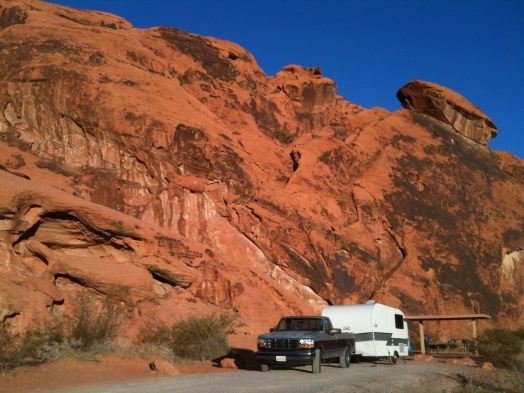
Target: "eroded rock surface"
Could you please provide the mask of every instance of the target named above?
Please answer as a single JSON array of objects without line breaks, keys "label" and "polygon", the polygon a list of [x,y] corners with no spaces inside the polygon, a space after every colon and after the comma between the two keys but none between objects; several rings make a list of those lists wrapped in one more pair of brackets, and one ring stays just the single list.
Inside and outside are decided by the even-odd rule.
[{"label": "eroded rock surface", "polygon": [[407,83],[397,92],[397,96],[403,107],[417,112],[422,113],[451,125],[457,132],[481,144],[485,144],[497,135],[497,127],[487,115],[461,95],[451,90],[436,84],[418,80]]},{"label": "eroded rock surface", "polygon": [[[154,317],[169,321],[216,310],[239,309],[250,333],[263,332],[284,314],[320,312],[326,304],[359,303],[372,298],[414,314],[489,313],[495,324],[522,324],[524,275],[524,163],[507,153],[493,152],[484,144],[497,133],[491,120],[456,92],[417,80],[399,90],[405,108],[393,113],[381,108],[364,109],[336,95],[336,83],[323,76],[320,69],[290,65],[274,76],[266,76],[250,53],[235,44],[170,28],[134,29],[127,21],[109,14],[75,10],[33,0],[0,1],[0,257],[0,321],[11,320],[24,327],[35,316],[46,319],[71,310],[71,299],[78,293],[116,300],[129,307],[129,331]],[[444,335],[456,332],[470,335],[470,326],[441,323],[438,330]]]}]

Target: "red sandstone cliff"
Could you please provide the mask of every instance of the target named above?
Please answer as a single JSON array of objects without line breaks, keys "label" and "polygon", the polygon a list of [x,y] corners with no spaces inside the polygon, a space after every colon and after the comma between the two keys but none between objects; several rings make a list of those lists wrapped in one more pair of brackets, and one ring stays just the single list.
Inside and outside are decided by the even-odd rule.
[{"label": "red sandstone cliff", "polygon": [[235,44],[170,28],[136,29],[119,17],[98,12],[80,11],[31,0],[1,0],[0,9],[0,322],[11,317],[24,327],[34,315],[43,319],[69,310],[71,297],[79,290],[125,302],[133,325],[138,325],[154,314],[168,320],[215,309],[238,309],[252,330],[263,331],[282,314],[319,312],[325,304],[357,303],[371,298],[401,308],[408,314],[488,313],[500,324],[524,325],[524,162],[504,152],[493,152],[485,145],[498,131],[486,114],[458,94],[433,83],[414,81],[401,88],[397,95],[405,109],[392,113],[380,108],[364,109],[336,95],[336,83],[322,76],[321,70],[291,65],[274,76],[266,76],[249,53]]}]

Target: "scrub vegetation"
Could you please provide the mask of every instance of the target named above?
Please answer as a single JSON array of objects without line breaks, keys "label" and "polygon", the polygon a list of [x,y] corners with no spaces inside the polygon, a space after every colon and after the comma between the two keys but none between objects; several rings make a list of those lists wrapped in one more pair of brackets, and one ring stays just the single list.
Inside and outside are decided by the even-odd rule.
[{"label": "scrub vegetation", "polygon": [[507,329],[497,328],[484,331],[480,336],[477,343],[479,354],[485,358],[485,360],[490,362],[496,367],[514,370],[524,372],[524,328],[515,331],[511,331]]},{"label": "scrub vegetation", "polygon": [[285,129],[281,130],[279,130],[275,131],[273,136],[282,143],[283,146],[285,147],[292,143],[298,136],[297,134],[294,134]]},{"label": "scrub vegetation", "polygon": [[35,364],[52,360],[67,359],[94,360],[107,354],[116,354],[132,357],[160,357],[171,361],[184,360],[208,360],[229,354],[227,337],[236,328],[243,325],[238,322],[239,314],[235,312],[193,317],[170,326],[160,323],[149,324],[142,329],[136,341],[129,345],[123,345],[117,341],[125,314],[125,310],[121,304],[108,300],[100,302],[85,295],[76,298],[73,302],[75,311],[73,316],[57,319],[52,323],[34,323],[33,328],[22,334],[16,333],[12,323],[13,318],[9,318],[0,323],[0,372],[5,372],[19,366]]},{"label": "scrub vegetation", "polygon": [[33,327],[22,334],[16,333],[12,325],[12,319],[4,320],[0,327],[0,371],[9,370],[17,366],[37,363],[44,361],[68,358],[91,358],[113,352],[116,346],[113,341],[118,333],[120,322],[124,315],[124,309],[119,304],[108,301],[100,302],[85,295],[80,295],[73,300],[74,312],[72,317],[57,318],[52,322],[33,322]]},{"label": "scrub vegetation", "polygon": [[227,354],[230,350],[227,340],[227,336],[233,332],[236,327],[243,326],[239,321],[239,314],[235,312],[219,314],[215,313],[205,316],[200,317],[196,316],[179,322],[171,326],[167,326],[162,324],[156,324],[151,328],[149,326],[141,330],[139,337],[142,344],[152,344],[162,346],[166,346],[173,354],[173,358],[178,358],[201,361],[210,360]]}]

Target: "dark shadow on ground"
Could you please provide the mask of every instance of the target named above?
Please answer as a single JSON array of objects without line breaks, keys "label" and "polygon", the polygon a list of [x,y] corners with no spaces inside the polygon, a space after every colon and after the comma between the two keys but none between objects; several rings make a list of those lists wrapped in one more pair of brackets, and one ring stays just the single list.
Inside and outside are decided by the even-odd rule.
[{"label": "dark shadow on ground", "polygon": [[255,355],[255,352],[251,350],[240,348],[232,348],[228,354],[214,359],[212,359],[215,367],[223,367],[222,363],[224,359],[232,359],[238,369],[254,371],[261,371],[260,365]]}]

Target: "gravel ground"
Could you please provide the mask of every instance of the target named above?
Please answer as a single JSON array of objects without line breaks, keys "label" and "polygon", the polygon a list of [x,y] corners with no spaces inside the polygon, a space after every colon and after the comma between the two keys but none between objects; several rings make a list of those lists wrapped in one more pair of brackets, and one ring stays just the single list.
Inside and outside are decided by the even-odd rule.
[{"label": "gravel ground", "polygon": [[321,374],[311,374],[311,367],[304,367],[281,370],[272,370],[268,373],[257,371],[248,371],[214,374],[187,375],[174,377],[137,380],[86,386],[80,388],[52,391],[58,393],[134,393],[153,392],[157,393],[178,392],[190,393],[195,392],[231,393],[252,392],[324,393],[367,392],[371,393],[418,392],[436,393],[501,391],[510,392],[524,392],[524,385],[522,381],[522,374],[514,374],[501,370],[485,370],[459,365],[452,365],[439,362],[430,362],[426,363],[400,360],[397,365],[391,366],[384,362],[365,362],[353,363],[349,369],[342,369],[336,365],[323,365]]}]

